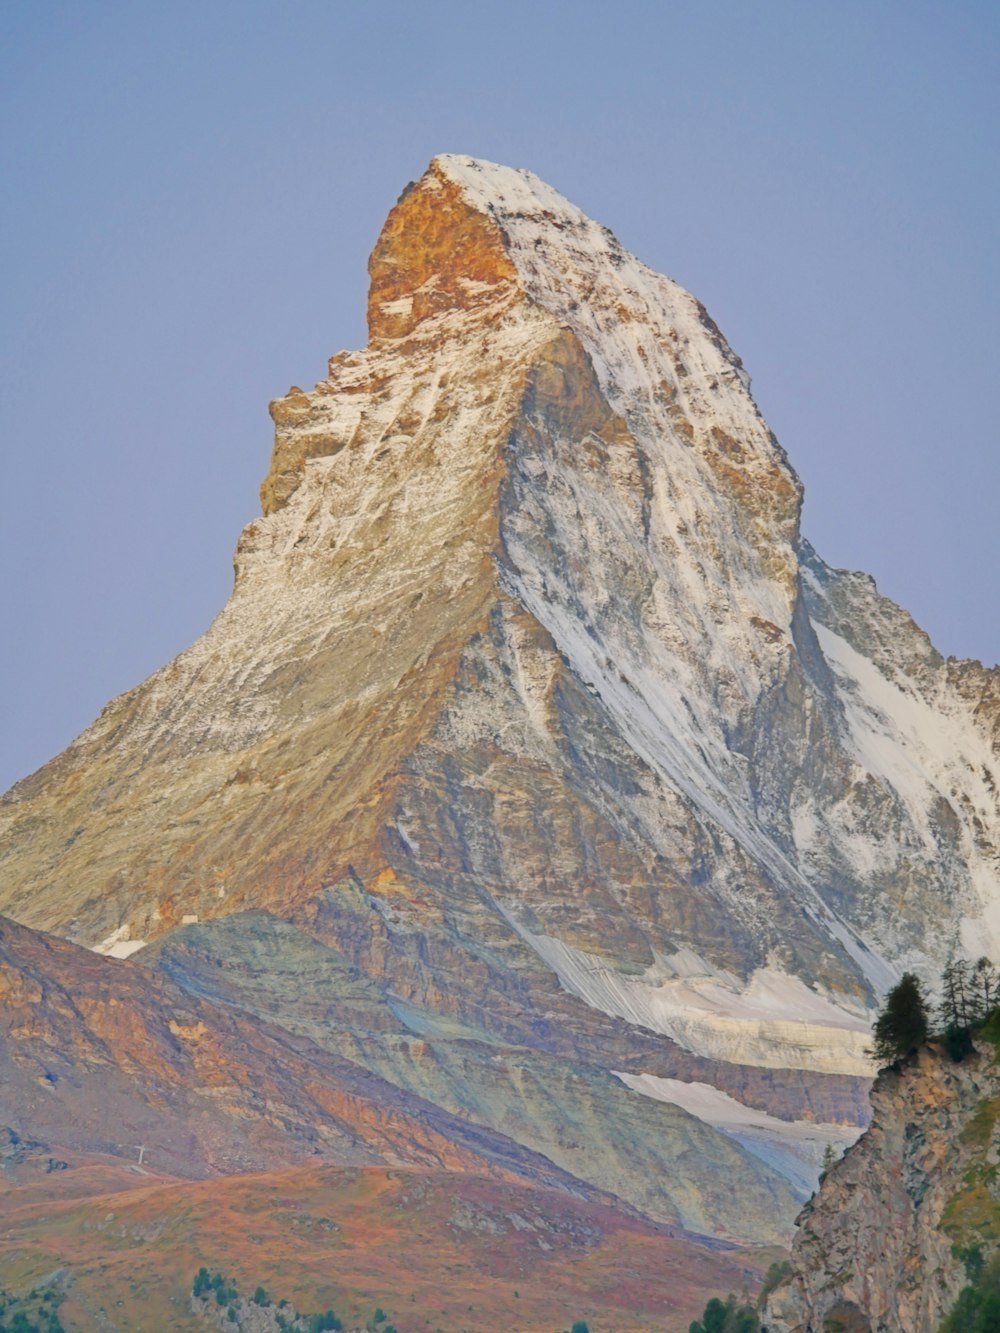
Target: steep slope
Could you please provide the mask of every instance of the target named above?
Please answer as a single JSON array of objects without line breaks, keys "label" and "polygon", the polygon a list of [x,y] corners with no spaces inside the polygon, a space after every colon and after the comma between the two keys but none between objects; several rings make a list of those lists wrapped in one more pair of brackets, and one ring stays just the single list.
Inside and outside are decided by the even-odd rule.
[{"label": "steep slope", "polygon": [[195,1177],[304,1163],[427,1165],[461,1171],[491,1171],[560,1187],[585,1197],[598,1197],[596,1190],[503,1136],[484,1131],[283,1030],[199,1000],[144,969],[106,959],[0,919],[0,1113],[19,1139],[49,1139],[74,1152],[135,1161],[140,1142],[159,1171]]},{"label": "steep slope", "polygon": [[[746,1242],[785,1239],[785,1227],[777,1220],[793,1211],[791,1197],[799,1184],[763,1153],[747,1156],[683,1110],[631,1094],[626,1076],[608,1073],[608,1064],[619,1060],[642,1067],[658,1054],[612,1029],[601,1038],[590,1031],[578,1042],[567,1025],[554,1025],[549,1040],[475,1024],[474,1014],[465,1018],[401,1001],[397,994],[384,992],[346,963],[344,956],[264,914],[238,914],[220,922],[182,928],[151,947],[141,961],[190,993],[300,1035],[416,1096],[530,1148],[575,1177],[614,1194],[652,1218]],[[816,1125],[821,1144],[843,1132],[842,1127]]]},{"label": "steep slope", "polygon": [[794,1276],[771,1296],[761,1318],[767,1333],[800,1333],[804,1329],[839,1328],[856,1333],[935,1333],[968,1280],[961,1257],[977,1253],[979,1260],[989,1259],[1000,1241],[1000,1198],[995,1177],[1000,1138],[1000,1071],[993,1042],[980,1039],[974,1054],[957,1065],[936,1045],[926,1046],[904,1063],[882,1072],[872,1090],[874,1117],[869,1129],[826,1176],[819,1192],[802,1213],[793,1249]]},{"label": "steep slope", "polygon": [[[872,1001],[902,966],[935,967],[959,938],[1000,945],[997,872],[999,677],[974,663],[943,662],[908,618],[862,577],[828,569],[799,537],[800,483],[751,399],[747,374],[698,300],[624,251],[616,239],[532,175],[465,158],[441,156],[397,203],[372,254],[368,348],[334,357],[326,381],[271,404],[277,435],[260,517],[240,537],[232,598],[202,640],[106,711],[65,753],[4,798],[0,907],[21,921],[121,955],[188,922],[258,907],[294,922],[405,1004],[540,1048],[557,1021],[642,1094],[695,1104],[676,1082],[710,1084],[759,1114],[742,1138],[760,1149],[777,1119],[859,1123]],[[365,1054],[372,1067],[449,1105],[451,1073],[426,1081],[382,1046]],[[804,1189],[803,1142],[802,1122],[776,1147],[790,1179]],[[738,1137],[729,1104],[698,1093],[703,1116]]]},{"label": "steep slope", "polygon": [[[475,1040],[477,1034],[456,1030],[436,1048],[457,1067],[453,1076],[407,1076],[407,1068],[430,1065],[415,1010],[405,1026],[376,987],[353,979],[344,959],[279,924],[255,921],[256,939],[270,952],[289,999],[274,1012],[237,997],[235,987],[176,984],[181,967],[155,968],[106,958],[0,919],[0,1122],[21,1138],[55,1142],[74,1152],[133,1162],[140,1142],[157,1171],[198,1176],[269,1170],[280,1164],[418,1165],[539,1183],[584,1198],[633,1206],[658,1221],[743,1242],[781,1240],[794,1202],[783,1176],[682,1110],[636,1098],[604,1070],[538,1059],[529,1051]],[[241,949],[233,940],[213,961],[218,970],[238,969]]]}]

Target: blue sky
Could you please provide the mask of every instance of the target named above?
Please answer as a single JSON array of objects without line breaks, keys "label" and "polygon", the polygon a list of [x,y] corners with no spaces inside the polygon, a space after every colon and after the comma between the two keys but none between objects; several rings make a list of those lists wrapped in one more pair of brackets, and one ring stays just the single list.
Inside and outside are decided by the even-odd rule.
[{"label": "blue sky", "polygon": [[703,299],[750,371],[760,405],[807,485],[804,530],[829,562],[874,573],[882,590],[907,607],[945,653],[1000,659],[1000,594],[996,572],[998,279],[1000,6],[982,3],[675,2],[313,3],[302,0],[63,4],[10,0],[0,10],[0,237],[6,262],[0,325],[0,416],[6,484],[0,538],[4,634],[0,648],[0,788],[58,752],[115,695],[185,648],[226,600],[238,530],[255,515],[272,439],[266,402],[293,384],[312,385],[333,352],[363,343],[367,256],[394,198],[437,151],[463,152],[534,170]]}]

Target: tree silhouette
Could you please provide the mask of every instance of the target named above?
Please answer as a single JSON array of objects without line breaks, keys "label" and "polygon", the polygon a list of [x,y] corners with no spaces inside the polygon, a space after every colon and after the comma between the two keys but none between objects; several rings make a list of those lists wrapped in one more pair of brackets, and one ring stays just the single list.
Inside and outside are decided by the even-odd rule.
[{"label": "tree silhouette", "polygon": [[978,960],[971,972],[970,979],[970,987],[973,997],[973,1005],[977,1021],[985,1020],[1000,1003],[1000,976],[989,958],[984,956]]},{"label": "tree silhouette", "polygon": [[927,1005],[919,979],[912,973],[905,973],[899,982],[888,994],[883,1011],[879,1015],[874,1026],[873,1054],[882,1065],[890,1064],[914,1051],[928,1037],[928,1014]]}]

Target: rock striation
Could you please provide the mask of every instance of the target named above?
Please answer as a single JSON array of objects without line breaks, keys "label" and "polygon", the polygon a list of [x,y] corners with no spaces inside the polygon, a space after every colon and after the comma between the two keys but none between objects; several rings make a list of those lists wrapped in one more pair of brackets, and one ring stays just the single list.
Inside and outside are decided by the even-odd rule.
[{"label": "rock striation", "polygon": [[1000,1071],[993,1043],[980,1039],[973,1054],[956,1065],[940,1047],[929,1044],[904,1063],[881,1072],[872,1090],[873,1122],[865,1134],[826,1175],[819,1192],[801,1213],[793,1249],[794,1275],[771,1295],[761,1316],[766,1333],[803,1333],[835,1328],[854,1333],[935,1333],[968,1280],[962,1260],[974,1252],[987,1260],[1000,1240],[1000,1202],[995,1177],[1000,1148]]},{"label": "rock striation", "polygon": [[[872,1004],[903,967],[934,972],[958,942],[1000,950],[998,672],[944,658],[866,576],[829,569],[800,535],[801,483],[754,403],[745,369],[699,301],[625,251],[616,238],[531,174],[460,156],[440,156],[397,202],[370,259],[369,346],[335,356],[322,383],[272,403],[276,442],[258,517],[238,540],[233,596],[203,638],[140,686],[113,701],[80,739],[0,802],[0,909],[24,924],[155,969],[143,946],[195,924],[262,910],[339,954],[402,1013],[424,1015],[435,1059],[414,1063],[385,1039],[356,1041],[354,1056],[381,1077],[479,1118],[504,1103],[506,1132],[537,1118],[487,1093],[490,1043],[513,1043],[533,1060],[557,1047],[619,1086],[586,1133],[602,1159],[616,1096],[649,1102],[642,1116],[687,1106],[715,1130],[716,1165],[735,1147],[804,1198],[827,1141],[861,1129]],[[475,1033],[476,1053],[444,1045],[449,1022]],[[678,1167],[694,1194],[706,1167],[688,1157]],[[270,1021],[296,1006],[288,993],[267,999]]]}]

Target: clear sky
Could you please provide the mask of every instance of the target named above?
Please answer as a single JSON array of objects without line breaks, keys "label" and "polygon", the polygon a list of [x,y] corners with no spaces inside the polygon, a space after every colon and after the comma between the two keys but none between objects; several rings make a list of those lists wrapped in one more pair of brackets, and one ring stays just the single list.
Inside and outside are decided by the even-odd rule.
[{"label": "clear sky", "polygon": [[992,1],[833,0],[471,0],[328,0],[6,1],[0,7],[0,239],[4,263],[0,408],[3,454],[0,788],[58,752],[105,704],[193,641],[227,598],[238,530],[255,515],[271,442],[268,399],[322,377],[328,355],[363,343],[367,256],[393,200],[436,152],[462,152],[532,169],[613,230],[627,246],[701,296],[752,374],[758,401],[807,485],[804,530],[828,562],[874,573],[882,590],[910,609],[944,653],[1000,659],[996,510],[1000,484],[997,420],[1000,6]]}]

